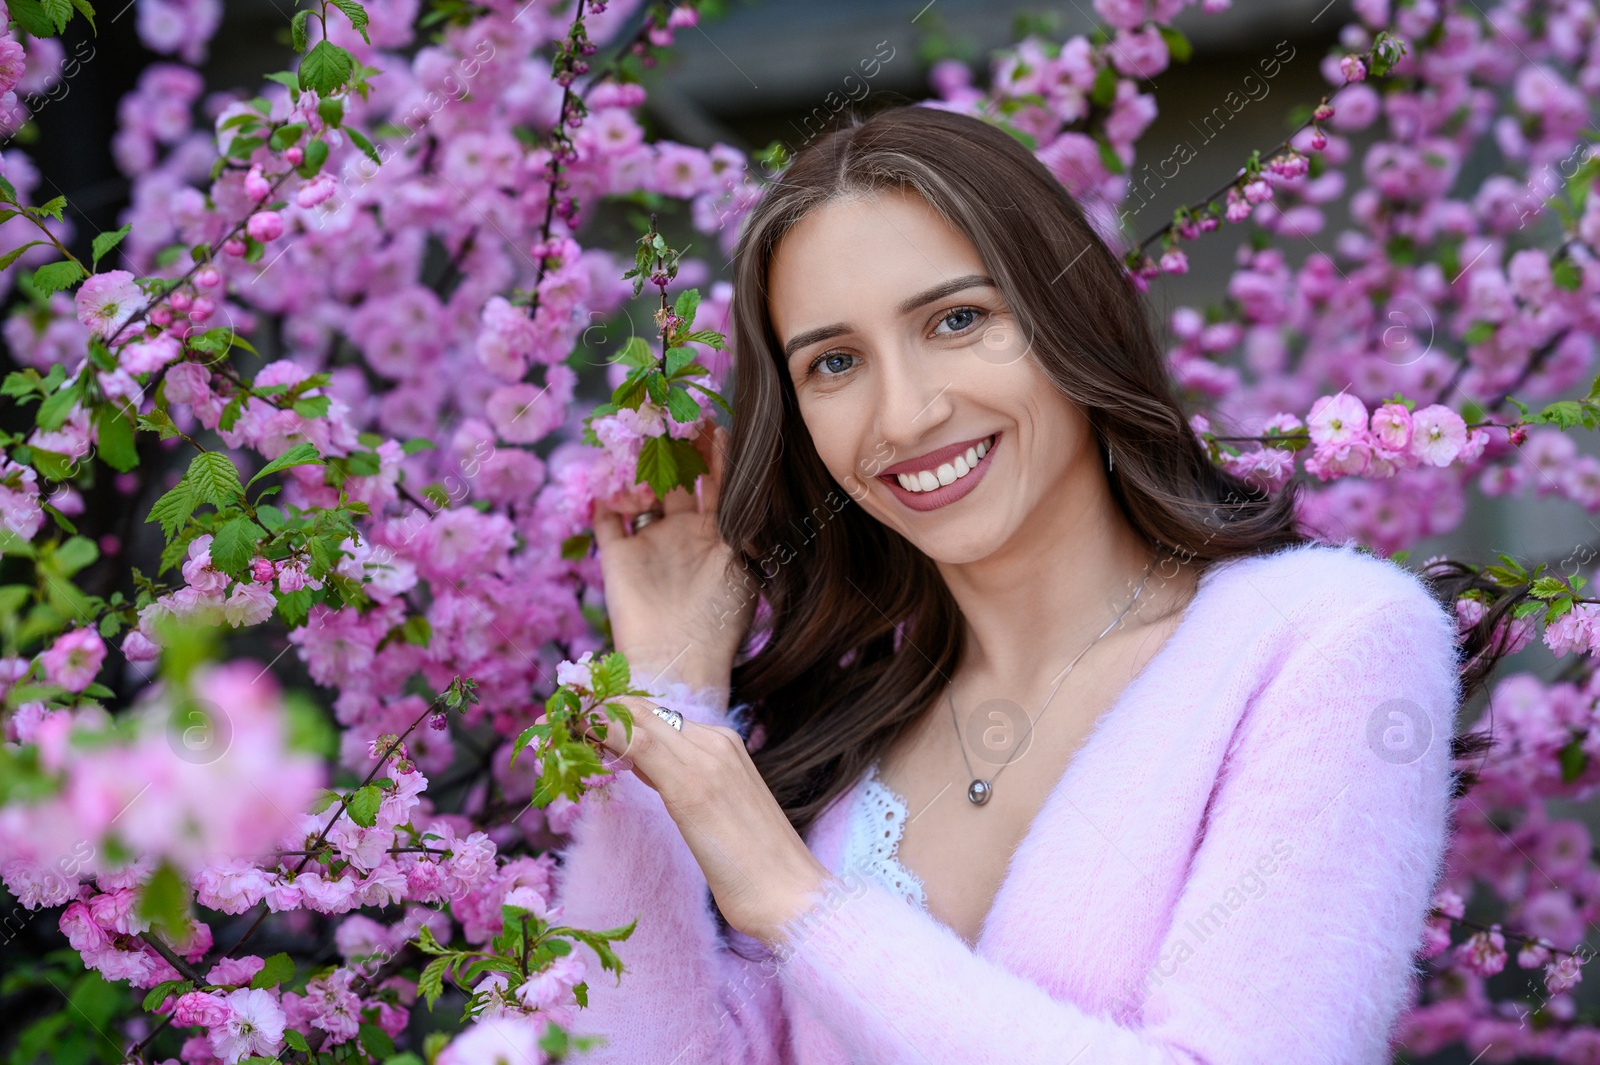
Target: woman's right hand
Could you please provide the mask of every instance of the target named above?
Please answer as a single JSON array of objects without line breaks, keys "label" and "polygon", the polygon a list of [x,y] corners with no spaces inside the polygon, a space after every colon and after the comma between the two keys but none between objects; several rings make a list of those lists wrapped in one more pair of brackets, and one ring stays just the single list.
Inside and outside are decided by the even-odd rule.
[{"label": "woman's right hand", "polygon": [[612,511],[596,500],[593,519],[614,646],[628,658],[635,687],[661,680],[678,680],[697,688],[729,686],[734,659],[748,631],[757,598],[753,587],[746,588],[743,572],[735,567],[735,551],[721,540],[717,527],[717,505],[723,480],[729,432],[708,422],[694,442],[710,469],[699,480],[699,495],[675,487],[663,500],[664,514],[635,533],[629,531],[631,516]]}]

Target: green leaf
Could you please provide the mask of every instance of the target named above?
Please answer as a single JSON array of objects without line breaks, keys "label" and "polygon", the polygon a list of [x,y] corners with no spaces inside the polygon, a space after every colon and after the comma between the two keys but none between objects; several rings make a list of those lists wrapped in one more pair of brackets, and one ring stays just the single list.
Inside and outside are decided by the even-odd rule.
[{"label": "green leaf", "polygon": [[43,400],[36,414],[35,420],[38,427],[47,431],[54,431],[64,424],[81,397],[82,392],[78,379],[62,386]]},{"label": "green leaf", "polygon": [[291,1028],[285,1028],[284,1033],[285,1043],[294,1050],[307,1055],[311,1053],[309,1045],[301,1033]]},{"label": "green leaf", "polygon": [[303,54],[306,50],[308,40],[307,35],[307,25],[312,12],[308,9],[297,12],[291,21],[291,40],[294,51]]},{"label": "green leaf", "polygon": [[183,479],[192,483],[200,501],[211,503],[219,509],[239,502],[244,498],[237,469],[229,458],[220,452],[209,451],[195,457]]},{"label": "green leaf", "polygon": [[1589,756],[1582,746],[1582,736],[1567,743],[1559,752],[1559,761],[1563,784],[1570,784],[1581,776],[1588,764]]},{"label": "green leaf", "polygon": [[658,497],[664,497],[671,488],[678,485],[690,486],[697,475],[709,471],[698,450],[689,441],[654,435],[645,439],[641,447],[635,483],[648,483]]},{"label": "green leaf", "polygon": [[320,95],[328,95],[345,84],[353,71],[353,57],[349,52],[324,39],[318,42],[304,57],[297,72],[300,89],[315,91]]},{"label": "green leaf", "polygon": [[669,378],[675,377],[694,361],[696,353],[691,349],[679,346],[671,348],[666,352],[665,372]]},{"label": "green leaf", "polygon": [[654,365],[655,360],[647,341],[642,337],[636,335],[631,337],[611,360],[636,368],[646,368]]},{"label": "green leaf", "polygon": [[668,411],[673,419],[681,423],[692,423],[701,416],[701,408],[691,395],[683,388],[675,385],[668,391],[667,402]]},{"label": "green leaf", "polygon": [[70,20],[73,8],[70,0],[39,0],[41,8],[54,24],[57,33],[62,32]]},{"label": "green leaf", "polygon": [[330,409],[330,399],[326,396],[316,396],[297,400],[291,405],[294,412],[304,418],[313,419],[326,417]]},{"label": "green leaf", "polygon": [[240,516],[224,524],[215,532],[209,553],[216,568],[236,578],[245,570],[256,552],[257,544],[267,532],[247,516]]},{"label": "green leaf", "polygon": [[159,522],[167,539],[171,540],[178,528],[186,522],[201,502],[193,486],[185,476],[179,483],[159,498],[152,507],[146,520]]},{"label": "green leaf", "polygon": [[355,30],[360,33],[366,43],[370,44],[370,39],[367,34],[368,16],[362,6],[354,0],[332,0],[333,4],[346,15]]},{"label": "green leaf", "polygon": [[685,329],[692,325],[702,298],[698,290],[692,288],[683,291],[678,296],[674,305],[674,314],[681,319]]},{"label": "green leaf", "polygon": [[287,953],[278,953],[266,959],[264,966],[251,980],[249,985],[250,989],[266,989],[294,979],[295,966]]},{"label": "green leaf", "polygon": [[1581,271],[1577,264],[1569,259],[1562,259],[1552,269],[1552,276],[1553,282],[1557,287],[1567,291],[1574,291],[1578,289],[1581,283]]},{"label": "green leaf", "polygon": [[102,233],[94,238],[92,244],[92,263],[97,267],[100,259],[120,244],[122,240],[131,230],[131,222],[114,231]]},{"label": "green leaf", "polygon": [[25,31],[31,36],[45,38],[56,36],[60,32],[46,13],[40,0],[11,0],[8,6],[11,17]]},{"label": "green leaf", "polygon": [[428,438],[418,437],[406,440],[402,445],[403,454],[409,456],[424,450],[437,449],[437,444]]},{"label": "green leaf", "polygon": [[82,536],[74,536],[55,549],[52,556],[54,567],[59,575],[69,577],[91,564],[99,558],[100,552],[94,541]]},{"label": "green leaf", "polygon": [[110,403],[96,411],[95,423],[99,457],[114,469],[125,473],[136,467],[139,463],[133,427],[128,417]]},{"label": "green leaf", "polygon": [[1158,27],[1161,36],[1166,45],[1171,57],[1175,62],[1186,63],[1191,59],[1193,52],[1192,46],[1185,35],[1180,31],[1169,26]]},{"label": "green leaf", "polygon": [[247,482],[247,487],[263,477],[286,468],[303,465],[326,465],[325,461],[313,444],[302,442],[293,446],[271,462]]},{"label": "green leaf", "polygon": [[341,126],[344,116],[344,103],[343,98],[337,98],[319,100],[317,107],[318,115],[328,127],[337,128]]},{"label": "green leaf", "polygon": [[373,827],[382,798],[382,790],[374,785],[366,785],[355,792],[348,803],[347,812],[355,823],[363,827]]},{"label": "green leaf", "polygon": [[418,993],[426,999],[429,1009],[432,1010],[435,1002],[443,993],[443,978],[447,967],[451,959],[447,956],[441,956],[433,959],[424,969],[419,978],[417,986]]},{"label": "green leaf", "polygon": [[321,139],[314,139],[307,144],[304,150],[304,160],[302,166],[302,171],[309,175],[315,174],[321,167],[329,155],[329,145]]},{"label": "green leaf", "polygon": [[361,1045],[368,1054],[379,1059],[386,1059],[394,1054],[395,1048],[392,1040],[383,1030],[374,1024],[364,1022],[359,1025]]},{"label": "green leaf", "polygon": [[358,130],[352,126],[348,127],[342,127],[359,149],[375,164],[381,166],[383,162],[371,141]]},{"label": "green leaf", "polygon": [[271,135],[269,139],[269,146],[276,151],[282,151],[294,145],[300,138],[307,128],[305,123],[292,123],[278,128]]},{"label": "green leaf", "polygon": [[1096,136],[1099,159],[1108,172],[1112,174],[1121,174],[1125,172],[1125,167],[1121,159],[1108,141]]},{"label": "green leaf", "polygon": [[1470,345],[1483,344],[1495,336],[1497,328],[1494,323],[1481,321],[1469,327],[1463,337],[1464,342]]},{"label": "green leaf", "polygon": [[151,921],[153,925],[168,933],[176,935],[185,925],[188,912],[189,890],[172,866],[163,862],[140,892],[136,907],[139,916]]},{"label": "green leaf", "polygon": [[592,533],[580,533],[564,539],[561,546],[561,555],[564,560],[571,561],[579,561],[587,557],[592,541]]},{"label": "green leaf", "polygon": [[192,982],[182,979],[176,979],[162,982],[150,989],[143,1001],[143,1007],[145,1011],[153,1011],[170,997],[183,995],[194,989]]},{"label": "green leaf", "polygon": [[43,295],[47,296],[56,292],[69,288],[87,275],[79,263],[68,260],[40,267],[32,274],[32,284]]},{"label": "green leaf", "polygon": [[62,221],[62,212],[67,203],[65,196],[57,196],[39,206],[22,208],[31,218],[52,217],[58,221]]},{"label": "green leaf", "polygon": [[526,747],[536,739],[542,738],[541,728],[548,730],[548,726],[533,725],[523,731],[514,742],[510,758],[510,765],[514,766],[519,755]]},{"label": "green leaf", "polygon": [[28,249],[48,242],[41,240],[33,240],[0,256],[0,270],[8,267]]},{"label": "green leaf", "polygon": [[1110,107],[1115,98],[1116,86],[1118,78],[1114,69],[1110,65],[1101,67],[1097,73],[1091,89],[1090,98],[1092,103],[1099,107],[1104,108]]}]

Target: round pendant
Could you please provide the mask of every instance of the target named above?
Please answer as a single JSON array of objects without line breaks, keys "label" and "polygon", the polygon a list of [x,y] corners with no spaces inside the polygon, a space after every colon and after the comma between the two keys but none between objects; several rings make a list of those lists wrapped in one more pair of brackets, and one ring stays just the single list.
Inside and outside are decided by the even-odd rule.
[{"label": "round pendant", "polygon": [[990,781],[978,779],[970,783],[967,795],[969,801],[976,805],[983,805],[989,800],[991,793]]}]

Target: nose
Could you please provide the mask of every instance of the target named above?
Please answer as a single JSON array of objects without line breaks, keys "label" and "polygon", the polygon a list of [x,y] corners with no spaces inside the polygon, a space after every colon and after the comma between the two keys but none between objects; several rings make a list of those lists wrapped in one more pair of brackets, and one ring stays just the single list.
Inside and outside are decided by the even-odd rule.
[{"label": "nose", "polygon": [[[877,399],[877,435],[903,458],[910,456],[918,442],[949,418],[953,410],[951,395],[952,382],[946,369],[930,372],[935,360],[918,358],[914,347],[904,343],[898,343],[882,350],[879,359],[880,373],[876,375],[881,392]],[[884,466],[899,459],[888,459]]]}]

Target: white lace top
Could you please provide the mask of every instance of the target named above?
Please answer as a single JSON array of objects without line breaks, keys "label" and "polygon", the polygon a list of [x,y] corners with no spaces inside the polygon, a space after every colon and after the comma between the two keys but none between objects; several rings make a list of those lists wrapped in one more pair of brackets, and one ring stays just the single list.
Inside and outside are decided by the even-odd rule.
[{"label": "white lace top", "polygon": [[908,815],[905,800],[879,779],[875,762],[868,770],[866,782],[851,811],[843,859],[844,868],[856,867],[863,875],[876,879],[887,888],[922,909],[926,910],[924,889],[920,879],[901,864],[896,854]]}]

